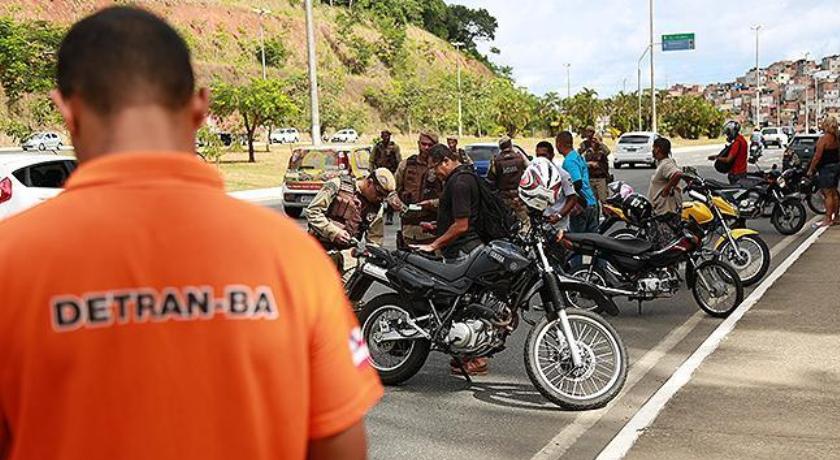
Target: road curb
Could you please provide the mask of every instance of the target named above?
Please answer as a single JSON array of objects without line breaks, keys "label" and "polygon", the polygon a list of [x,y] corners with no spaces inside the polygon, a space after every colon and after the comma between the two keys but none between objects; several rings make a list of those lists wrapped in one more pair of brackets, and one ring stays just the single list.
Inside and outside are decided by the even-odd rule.
[{"label": "road curb", "polygon": [[690,381],[693,374],[706,358],[716,350],[722,341],[734,328],[737,323],[763,296],[772,286],[827,229],[823,227],[814,232],[798,247],[759,285],[729,317],[720,324],[698,348],[671,376],[637,412],[601,452],[596,459],[607,460],[623,458],[634,445],[643,431],[650,426],[673,396]]},{"label": "road curb", "polygon": [[255,204],[264,204],[272,202],[276,202],[278,203],[282,201],[283,193],[283,187],[274,187],[268,188],[246,190],[230,192],[228,194],[233,197]]}]

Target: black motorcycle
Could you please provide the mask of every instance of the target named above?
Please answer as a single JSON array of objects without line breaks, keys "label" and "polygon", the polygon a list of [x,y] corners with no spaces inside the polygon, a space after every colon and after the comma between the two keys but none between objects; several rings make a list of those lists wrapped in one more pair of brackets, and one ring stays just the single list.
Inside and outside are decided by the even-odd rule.
[{"label": "black motorcycle", "polygon": [[[613,327],[599,315],[589,312],[567,309],[562,297],[565,290],[585,293],[608,313],[618,314],[616,305],[592,285],[557,274],[546,258],[544,234],[532,229],[527,235],[514,241],[499,240],[478,248],[464,258],[451,262],[433,260],[419,253],[387,250],[368,244],[366,261],[351,278],[348,288],[351,300],[360,299],[374,281],[384,284],[395,292],[381,294],[364,303],[359,316],[372,365],[378,372],[383,383],[391,385],[406,381],[421,369],[430,351],[440,351],[453,357],[467,379],[462,363],[467,359],[491,356],[503,350],[506,342],[522,319],[532,325],[525,344],[524,355],[526,371],[534,386],[549,400],[565,409],[585,410],[603,407],[620,392],[627,375],[627,350]],[[538,321],[530,321],[525,314],[528,310],[542,315]]]},{"label": "black motorcycle", "polygon": [[793,154],[791,158],[785,162],[784,170],[778,180],[778,183],[785,195],[792,195],[798,192],[803,201],[805,202],[810,210],[816,214],[824,215],[826,211],[824,197],[816,182],[815,178],[806,176],[807,165],[802,165],[797,155]]},{"label": "black motorcycle", "polygon": [[[739,220],[731,223],[737,228],[744,228],[746,219],[757,219],[769,216],[774,227],[780,234],[789,235],[797,233],[804,227],[807,217],[807,212],[802,202],[802,196],[798,191],[787,193],[782,187],[779,180],[783,174],[775,164],[771,171],[765,171],[760,168],[749,173],[735,184],[724,183],[710,179],[705,179],[706,185],[711,189],[712,193],[720,196],[737,206],[740,216]],[[759,156],[750,156],[749,162],[755,164]]]},{"label": "black motorcycle", "polygon": [[[706,232],[695,222],[681,220],[678,214],[653,217],[642,223],[647,239],[617,239],[595,233],[569,234],[563,235],[561,242],[568,254],[574,254],[579,257],[566,257],[565,265],[570,276],[598,285],[604,295],[612,297],[624,297],[638,302],[640,314],[643,301],[673,296],[681,286],[680,264],[686,263],[686,282],[700,308],[709,315],[716,317],[726,317],[740,305],[743,299],[743,286],[737,272],[727,264],[716,258],[708,259],[704,257],[703,240]],[[599,311],[602,307],[585,293],[569,292],[565,295],[571,305],[584,310]],[[589,256],[590,260],[584,263],[581,255]]]}]

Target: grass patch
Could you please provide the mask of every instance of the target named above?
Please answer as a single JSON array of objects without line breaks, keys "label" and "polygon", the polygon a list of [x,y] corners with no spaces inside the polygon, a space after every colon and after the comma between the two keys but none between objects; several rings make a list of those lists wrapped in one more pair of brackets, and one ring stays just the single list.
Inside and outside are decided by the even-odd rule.
[{"label": "grass patch", "polygon": [[[281,185],[294,145],[272,145],[271,150],[266,153],[264,144],[256,144],[256,163],[247,163],[247,152],[241,148],[224,155],[220,164],[219,169],[225,181],[227,190],[233,191],[260,188],[277,187]],[[394,139],[400,147],[403,159],[417,152],[417,136],[397,135]],[[674,148],[692,146],[725,143],[723,138],[699,140],[672,139]],[[542,140],[553,141],[549,138],[518,138],[513,141],[530,153],[534,152],[536,144]],[[459,143],[460,147],[477,142],[495,142],[497,138],[485,138],[463,137]],[[365,135],[357,146],[372,145],[373,138]],[[606,142],[611,149],[615,148],[616,140],[607,138]],[[581,138],[575,138],[575,145],[579,145]],[[445,142],[445,138],[441,138],[441,142]]]}]

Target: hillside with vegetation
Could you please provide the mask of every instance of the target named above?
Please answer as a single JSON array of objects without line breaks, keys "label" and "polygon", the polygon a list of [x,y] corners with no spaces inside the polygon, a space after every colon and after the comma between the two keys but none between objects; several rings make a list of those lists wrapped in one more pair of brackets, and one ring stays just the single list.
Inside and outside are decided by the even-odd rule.
[{"label": "hillside with vegetation", "polygon": [[[479,42],[493,42],[498,22],[485,9],[474,9],[437,0],[320,0],[315,7],[315,28],[317,41],[321,123],[325,133],[348,127],[369,135],[386,126],[405,135],[426,129],[447,135],[458,131],[456,68],[462,67],[463,127],[466,136],[547,136],[569,127],[577,132],[589,125],[599,126],[613,136],[637,127],[637,93],[620,93],[606,100],[588,88],[566,99],[552,92],[538,97],[512,82],[510,68],[499,67],[478,51]],[[267,126],[294,126],[304,133],[309,131],[309,98],[306,61],[305,21],[302,0],[150,0],[136,3],[166,18],[176,27],[192,50],[199,82],[213,89],[213,129],[247,135],[250,162],[255,159],[253,140],[264,139]],[[56,48],[68,25],[103,6],[131,3],[121,0],[3,0],[0,10],[0,131],[6,135],[5,143],[16,142],[34,131],[61,126],[57,115],[46,95],[53,82]],[[660,106],[660,132],[693,140],[704,135],[717,137],[725,115],[698,96],[669,97],[663,91]],[[643,127],[650,126],[650,112],[643,113]],[[645,108],[649,107],[649,94],[643,94]],[[265,79],[262,68],[263,48],[265,52]],[[463,43],[458,51],[451,43]],[[213,139],[204,132],[203,139]]]}]

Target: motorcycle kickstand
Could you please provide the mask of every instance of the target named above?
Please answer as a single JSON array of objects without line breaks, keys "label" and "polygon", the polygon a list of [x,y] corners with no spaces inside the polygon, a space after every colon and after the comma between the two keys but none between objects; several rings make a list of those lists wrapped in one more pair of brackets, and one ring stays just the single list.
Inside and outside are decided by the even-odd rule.
[{"label": "motorcycle kickstand", "polygon": [[471,378],[469,374],[465,368],[464,363],[462,358],[458,358],[456,359],[458,366],[458,367],[462,375],[466,380],[466,381],[470,386],[473,383]]}]

